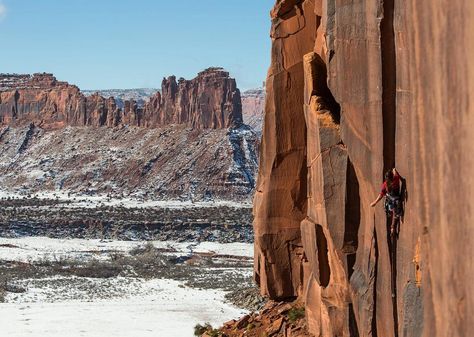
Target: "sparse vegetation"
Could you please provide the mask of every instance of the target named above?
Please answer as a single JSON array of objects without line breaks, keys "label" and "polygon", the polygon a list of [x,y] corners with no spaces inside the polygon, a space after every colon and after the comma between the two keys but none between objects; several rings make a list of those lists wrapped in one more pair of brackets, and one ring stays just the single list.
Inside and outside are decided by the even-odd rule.
[{"label": "sparse vegetation", "polygon": [[3,303],[5,301],[6,285],[6,280],[2,278],[0,278],[0,303]]},{"label": "sparse vegetation", "polygon": [[[55,282],[59,284],[70,281],[70,277],[98,279],[94,282],[107,282],[118,276],[131,280],[139,278],[148,280],[159,278],[171,279],[183,282],[180,286],[201,289],[214,289],[233,290],[243,287],[247,288],[252,284],[251,273],[234,273],[235,268],[249,270],[252,264],[252,258],[224,258],[219,255],[192,253],[180,253],[172,248],[159,248],[148,242],[128,252],[106,251],[90,251],[79,256],[62,254],[58,255],[51,255],[45,254],[41,258],[31,259],[27,262],[13,261],[0,261],[0,302],[7,293],[22,292],[22,287],[26,289],[38,280],[58,277]],[[93,281],[79,280],[73,282],[84,282],[88,284]],[[108,296],[103,292],[99,292],[96,296]],[[1,281],[8,280],[8,287]],[[210,270],[209,265],[216,268]]]},{"label": "sparse vegetation", "polygon": [[288,312],[288,320],[292,323],[296,322],[296,321],[305,317],[305,308],[303,307],[297,307],[290,309]]},{"label": "sparse vegetation", "polygon": [[210,330],[212,330],[212,326],[208,323],[203,324],[205,325],[197,324],[195,325],[194,330],[194,335],[199,337],[203,335],[206,332]]},{"label": "sparse vegetation", "polygon": [[99,203],[92,207],[72,207],[76,202],[70,200],[27,198],[20,199],[4,198],[0,200],[0,223],[8,224],[0,229],[0,236],[11,236],[12,234],[57,237],[65,238],[69,237],[103,239],[140,240],[163,240],[237,242],[253,242],[251,208],[218,207],[171,209],[155,207],[145,208],[131,208],[120,206],[109,206]]},{"label": "sparse vegetation", "polygon": [[203,336],[201,335],[206,334],[211,337],[226,337],[226,335],[222,333],[219,329],[215,329],[208,323],[203,324],[205,325],[197,324],[195,325],[194,330],[194,335],[198,337]]},{"label": "sparse vegetation", "polygon": [[253,323],[249,323],[246,328],[247,331],[253,330],[255,328],[255,324]]},{"label": "sparse vegetation", "polygon": [[225,337],[220,330],[216,329],[212,329],[212,330],[207,331],[207,334],[211,337]]}]

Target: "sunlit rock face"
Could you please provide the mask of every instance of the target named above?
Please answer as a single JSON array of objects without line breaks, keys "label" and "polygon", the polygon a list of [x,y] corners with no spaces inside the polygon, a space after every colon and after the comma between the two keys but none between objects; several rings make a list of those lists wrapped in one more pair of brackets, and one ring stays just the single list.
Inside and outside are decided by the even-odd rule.
[{"label": "sunlit rock face", "polygon": [[235,79],[229,77],[229,73],[220,68],[209,68],[199,73],[197,77],[191,80],[180,79],[176,82],[176,77],[172,76],[163,80],[161,93],[157,93],[145,106],[144,113],[145,125],[153,125],[183,124],[198,129],[211,128],[215,129],[232,127],[242,123],[242,106],[240,92],[237,87]]},{"label": "sunlit rock face", "polygon": [[[474,4],[456,0],[445,6],[437,2],[426,3],[390,1],[282,0],[277,2],[271,13],[272,60],[266,84],[266,103],[261,152],[261,160],[254,202],[255,252],[255,277],[262,293],[274,299],[303,298],[306,304],[306,313],[310,330],[317,336],[467,336],[474,327],[472,291],[467,286],[474,273],[471,255],[468,250],[473,242],[474,179],[472,175],[474,136],[468,129],[474,119],[472,98],[474,71],[469,58],[474,42],[466,36]],[[379,192],[384,170],[397,166],[406,184],[405,213],[396,246],[392,247],[387,236],[387,220],[382,206],[369,207]]]},{"label": "sunlit rock face", "polygon": [[174,76],[163,80],[161,92],[157,92],[142,109],[134,100],[123,101],[123,108],[119,108],[112,97],[106,98],[96,94],[86,96],[75,86],[64,82],[60,82],[51,74],[18,75],[0,74],[0,125],[22,126],[32,123],[43,128],[52,129],[67,126],[105,126],[112,127],[126,125],[152,128],[176,124],[184,125],[194,129],[221,129],[240,126],[242,122],[242,106],[240,92],[234,79],[230,77],[229,73],[220,68],[209,68],[199,73],[197,77],[191,80],[180,79],[177,83]]}]

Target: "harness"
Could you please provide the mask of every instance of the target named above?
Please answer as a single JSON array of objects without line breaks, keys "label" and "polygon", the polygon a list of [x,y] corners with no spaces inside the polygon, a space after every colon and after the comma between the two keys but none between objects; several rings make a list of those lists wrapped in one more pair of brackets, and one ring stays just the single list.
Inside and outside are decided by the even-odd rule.
[{"label": "harness", "polygon": [[402,208],[401,197],[400,195],[396,195],[391,193],[387,193],[385,197],[385,201],[384,206],[387,216],[391,216],[393,212],[396,216],[400,216],[402,212]]}]

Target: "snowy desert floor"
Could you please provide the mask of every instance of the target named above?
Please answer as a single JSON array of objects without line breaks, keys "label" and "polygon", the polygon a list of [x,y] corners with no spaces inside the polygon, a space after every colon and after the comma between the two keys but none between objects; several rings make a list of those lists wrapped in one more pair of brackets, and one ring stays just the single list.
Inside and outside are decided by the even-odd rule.
[{"label": "snowy desert floor", "polygon": [[89,337],[124,336],[173,336],[182,337],[193,336],[193,327],[198,323],[208,322],[217,327],[225,321],[241,316],[248,311],[229,303],[225,295],[251,286],[253,245],[248,243],[187,242],[94,240],[89,239],[55,239],[43,237],[23,237],[19,238],[0,238],[0,280],[2,284],[0,296],[0,324],[3,335],[11,337],[36,336],[46,337],[61,336],[85,336]]}]

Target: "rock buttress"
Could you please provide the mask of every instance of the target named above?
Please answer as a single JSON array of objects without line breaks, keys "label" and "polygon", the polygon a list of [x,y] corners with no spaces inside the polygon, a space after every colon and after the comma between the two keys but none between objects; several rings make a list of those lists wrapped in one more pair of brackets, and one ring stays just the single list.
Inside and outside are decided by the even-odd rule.
[{"label": "rock buttress", "polygon": [[[474,69],[469,59],[474,43],[467,33],[473,22],[474,5],[463,1],[426,3],[372,0],[342,1],[338,0],[304,1],[277,1],[272,13],[272,64],[269,72],[260,169],[254,206],[256,255],[255,276],[263,292],[272,298],[299,297],[305,300],[309,330],[316,336],[468,336],[474,327],[474,300],[469,285],[474,273],[472,260],[474,183],[472,176],[474,137],[468,128],[474,120],[472,97]],[[405,214],[392,261],[385,214],[380,204],[374,209],[369,206],[379,192],[384,171],[395,165],[405,180],[406,191]],[[392,299],[392,277],[396,286]]]},{"label": "rock buttress", "polygon": [[260,165],[254,205],[255,253],[255,278],[261,289],[261,293],[275,299],[294,297],[302,293],[303,279],[303,251],[300,232],[300,222],[306,217],[306,178],[307,174],[306,159],[306,129],[303,106],[304,99],[303,64],[303,55],[311,51],[315,42],[314,30],[316,26],[316,18],[314,14],[314,2],[288,1],[277,4],[272,13],[272,64],[269,71],[267,82],[266,110],[262,140]]}]

